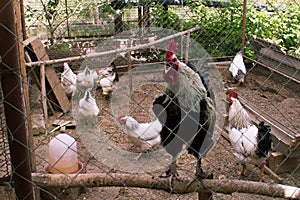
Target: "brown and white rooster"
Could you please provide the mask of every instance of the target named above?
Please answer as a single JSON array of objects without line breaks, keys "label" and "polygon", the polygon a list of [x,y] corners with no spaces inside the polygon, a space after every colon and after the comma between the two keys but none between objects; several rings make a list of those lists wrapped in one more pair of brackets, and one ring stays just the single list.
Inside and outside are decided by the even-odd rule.
[{"label": "brown and white rooster", "polygon": [[160,146],[161,142],[160,132],[162,128],[162,126],[158,119],[155,120],[149,123],[140,123],[135,119],[133,117],[120,114],[118,118],[119,123],[124,127],[124,130],[128,137],[129,141],[137,147],[141,153],[136,157],[136,161],[141,155],[141,154],[159,146]]},{"label": "brown and white rooster", "polygon": [[204,71],[205,66],[200,66],[202,69],[198,69],[190,63],[186,64],[178,60],[175,53],[178,48],[173,39],[169,44],[165,57],[165,66],[163,74],[164,80],[169,84],[165,92],[154,100],[152,109],[156,116],[163,125],[161,133],[162,143],[166,150],[173,158],[165,177],[179,178],[176,168],[177,168],[176,161],[177,157],[182,150],[183,145],[187,148],[189,154],[191,154],[197,158],[196,177],[198,179],[212,178],[212,174],[206,173],[203,170],[201,166],[201,160],[213,145],[212,137],[215,123],[215,115],[214,100],[212,92],[209,87],[207,75]]},{"label": "brown and white rooster", "polygon": [[260,122],[258,126],[253,123],[250,117],[238,99],[238,95],[235,91],[231,91],[229,103],[230,104],[229,111],[229,136],[231,144],[235,152],[234,154],[241,162],[243,167],[240,175],[243,176],[245,173],[247,163],[251,163],[256,164],[261,166],[260,182],[264,181],[264,163],[268,157],[271,151],[272,139],[271,134],[271,130],[270,126],[264,124],[264,122]]}]

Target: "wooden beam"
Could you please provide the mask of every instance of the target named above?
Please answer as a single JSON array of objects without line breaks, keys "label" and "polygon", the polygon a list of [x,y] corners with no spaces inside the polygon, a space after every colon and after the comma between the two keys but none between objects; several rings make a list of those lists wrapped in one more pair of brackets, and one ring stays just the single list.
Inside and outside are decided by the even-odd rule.
[{"label": "wooden beam", "polygon": [[32,175],[34,184],[43,187],[77,187],[81,186],[90,187],[132,187],[152,189],[162,190],[179,194],[197,192],[204,192],[209,191],[217,193],[231,194],[236,192],[260,195],[293,199],[300,199],[300,188],[297,187],[279,184],[257,182],[240,180],[218,179],[205,179],[201,181],[183,180],[180,181],[173,179],[171,189],[169,179],[165,178],[154,178],[151,176],[146,174],[140,175],[134,174],[100,173],[78,174],[49,174],[33,173]]},{"label": "wooden beam", "polygon": [[49,65],[59,63],[76,61],[79,60],[92,57],[105,56],[105,55],[122,53],[130,51],[133,51],[141,49],[149,48],[149,46],[153,46],[153,45],[161,43],[175,38],[186,34],[190,32],[193,32],[201,29],[200,25],[196,27],[180,32],[176,33],[172,35],[164,37],[160,39],[151,41],[148,43],[146,43],[138,45],[125,48],[120,48],[115,50],[111,50],[102,52],[94,52],[96,53],[80,56],[72,57],[59,59],[53,60],[38,61],[29,63],[26,63],[26,66],[30,67],[38,65],[36,66],[38,66],[42,63],[46,64],[44,65]]}]

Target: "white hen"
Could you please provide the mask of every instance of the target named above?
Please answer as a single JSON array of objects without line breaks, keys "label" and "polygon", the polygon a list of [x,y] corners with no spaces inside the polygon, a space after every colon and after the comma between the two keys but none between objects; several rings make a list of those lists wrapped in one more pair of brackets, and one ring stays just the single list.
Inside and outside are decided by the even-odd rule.
[{"label": "white hen", "polygon": [[83,98],[79,100],[79,105],[78,112],[80,119],[84,119],[87,121],[92,120],[96,119],[95,118],[99,113],[99,109],[97,105],[96,101],[92,96],[90,92],[90,91],[86,90]]},{"label": "white hen", "polygon": [[68,63],[65,62],[64,65],[64,70],[62,74],[61,75],[61,84],[65,91],[67,95],[74,95],[74,94],[76,90],[76,84],[77,78],[76,74],[72,71],[68,64]]},{"label": "white hen", "polygon": [[94,71],[93,71],[87,67],[82,71],[83,72],[78,73],[77,78],[77,87],[82,91],[89,90],[93,88],[94,86],[95,80],[98,76],[96,72]]},{"label": "white hen", "polygon": [[139,123],[133,118],[129,116],[126,116],[121,114],[120,116],[119,114],[118,120],[123,127],[124,125],[124,130],[125,132],[128,136],[129,141],[133,143],[140,151],[141,152],[137,158],[135,159],[139,158],[141,154],[159,146],[161,142],[160,132],[162,128],[162,126],[158,119],[154,120],[153,122],[147,123]]},{"label": "white hen", "polygon": [[105,96],[112,94],[115,91],[116,87],[116,82],[118,82],[118,75],[116,71],[115,73],[115,66],[112,65],[100,71],[98,74],[97,87],[98,85],[101,89],[102,87],[102,94]]},{"label": "white hen", "polygon": [[230,65],[229,70],[234,78],[238,81],[239,84],[243,85],[245,84],[246,68],[243,59],[242,51],[239,51],[235,56],[231,64]]}]

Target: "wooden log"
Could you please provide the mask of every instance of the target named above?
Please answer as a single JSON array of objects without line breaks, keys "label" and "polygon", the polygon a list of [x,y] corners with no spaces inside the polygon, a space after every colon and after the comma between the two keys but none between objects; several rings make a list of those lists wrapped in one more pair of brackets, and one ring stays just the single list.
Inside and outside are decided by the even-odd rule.
[{"label": "wooden log", "polygon": [[173,185],[170,189],[169,179],[163,178],[154,178],[151,176],[145,174],[141,175],[133,174],[100,173],[78,174],[70,174],[66,175],[62,174],[49,174],[33,173],[32,175],[34,184],[43,187],[76,187],[80,186],[91,187],[132,187],[153,189],[162,190],[169,192],[172,191],[175,193],[180,194],[196,192],[205,192],[208,190],[217,193],[221,193],[228,194],[237,192],[268,196],[273,197],[277,197],[293,199],[300,199],[300,188],[297,187],[279,184],[274,184],[250,181],[221,179],[210,179],[202,180],[200,184],[198,181],[184,180],[181,181],[173,180]]}]

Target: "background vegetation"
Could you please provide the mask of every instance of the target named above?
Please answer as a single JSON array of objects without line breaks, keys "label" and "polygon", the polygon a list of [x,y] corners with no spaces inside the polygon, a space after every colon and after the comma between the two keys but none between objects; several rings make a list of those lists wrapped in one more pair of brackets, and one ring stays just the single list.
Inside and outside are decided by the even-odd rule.
[{"label": "background vegetation", "polygon": [[[151,26],[174,29],[178,31],[201,25],[202,29],[198,32],[191,35],[213,56],[233,55],[241,49],[242,37],[242,24],[243,0],[231,0],[229,4],[225,4],[221,7],[210,7],[197,0],[186,0],[188,6],[170,6],[167,11],[163,5],[145,0],[139,2],[142,6],[149,2],[150,8],[150,16]],[[70,32],[75,26],[84,25],[82,29],[75,31],[72,36],[79,36],[83,34],[96,35],[91,32],[93,32],[100,36],[114,34],[114,20],[116,15],[123,15],[124,24],[122,25],[124,30],[137,27],[137,19],[135,23],[129,23],[130,20],[124,16],[137,18],[136,8],[131,4],[126,4],[124,0],[114,1],[110,4],[105,1],[77,0],[68,1],[48,0],[36,0],[39,5],[39,9],[28,3],[26,5],[26,19],[28,28],[34,26],[39,22],[45,29],[47,37],[51,39],[58,38],[68,35],[70,36]],[[268,7],[255,7],[257,2],[250,1],[247,6],[247,36],[251,36],[258,37],[276,44],[280,46],[282,50],[292,55],[300,57],[300,8],[299,1],[286,1],[283,5],[276,0],[264,4]],[[96,26],[92,28],[97,20],[106,21],[106,28]],[[248,47],[246,53],[249,56],[253,56],[253,51]],[[66,22],[70,26],[66,30]],[[98,14],[95,16],[95,8]],[[118,11],[117,7],[121,8]]]}]

